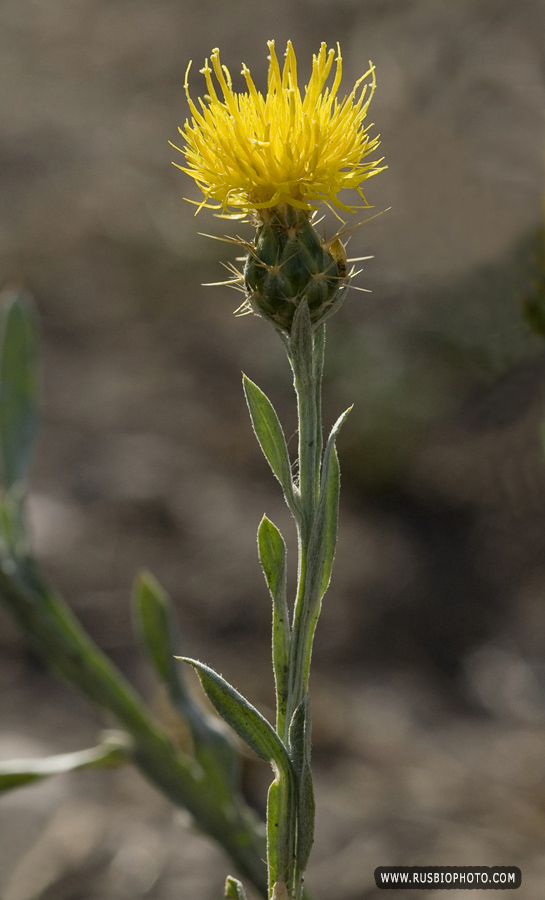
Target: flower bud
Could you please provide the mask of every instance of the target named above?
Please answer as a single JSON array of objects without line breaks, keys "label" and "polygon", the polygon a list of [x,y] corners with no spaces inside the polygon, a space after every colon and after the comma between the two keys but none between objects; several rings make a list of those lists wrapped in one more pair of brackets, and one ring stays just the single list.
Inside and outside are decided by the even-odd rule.
[{"label": "flower bud", "polygon": [[343,244],[337,239],[331,246],[322,240],[310,221],[308,212],[289,205],[282,205],[269,210],[261,210],[261,222],[258,226],[255,240],[245,263],[244,280],[250,306],[255,313],[267,319],[289,335],[296,308],[303,299],[307,301],[313,326],[317,327],[340,306],[347,283],[346,258]]}]

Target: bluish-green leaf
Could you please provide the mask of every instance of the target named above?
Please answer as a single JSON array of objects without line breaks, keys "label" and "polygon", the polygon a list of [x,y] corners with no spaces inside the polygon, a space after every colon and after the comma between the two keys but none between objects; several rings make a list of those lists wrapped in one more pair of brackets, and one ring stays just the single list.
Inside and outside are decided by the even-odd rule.
[{"label": "bluish-green leaf", "polygon": [[280,483],[290,506],[294,504],[293,486],[289,456],[284,434],[276,412],[270,401],[260,388],[244,375],[242,381],[254,432],[263,452],[274,474]]},{"label": "bluish-green leaf", "polygon": [[287,694],[287,677],[290,641],[290,629],[286,585],[286,547],[281,534],[274,524],[264,515],[258,530],[258,544],[260,560],[273,601],[272,655],[276,689],[277,709],[277,731],[282,732],[286,714]]},{"label": "bluish-green leaf", "polygon": [[112,741],[91,749],[36,759],[11,760],[0,763],[0,792],[24,786],[51,776],[89,768],[105,767],[119,764],[127,760],[127,756],[122,746]]},{"label": "bluish-green leaf", "polygon": [[16,484],[24,485],[27,479],[38,422],[37,334],[33,301],[26,291],[6,291],[1,295],[0,374],[0,444],[4,489],[9,490]]},{"label": "bluish-green leaf", "polygon": [[270,724],[257,709],[221,676],[208,666],[199,661],[189,658],[179,657],[185,662],[193,666],[197,671],[206,694],[220,715],[251,748],[261,758],[275,764],[277,768],[283,772],[291,772],[291,764],[288,753],[283,743]]},{"label": "bluish-green leaf", "polygon": [[225,889],[225,897],[229,900],[247,900],[246,894],[243,886],[241,882],[235,878],[228,876],[226,880]]}]

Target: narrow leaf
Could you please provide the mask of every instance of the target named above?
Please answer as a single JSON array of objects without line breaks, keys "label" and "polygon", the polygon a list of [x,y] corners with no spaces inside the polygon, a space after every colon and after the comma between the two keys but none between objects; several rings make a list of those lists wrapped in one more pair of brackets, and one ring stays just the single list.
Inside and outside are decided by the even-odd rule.
[{"label": "narrow leaf", "polygon": [[2,314],[0,345],[0,447],[2,459],[4,489],[9,490],[17,483],[24,484],[27,479],[38,422],[37,397],[38,393],[37,358],[37,333],[33,303],[29,294],[24,291],[5,291],[1,298]]},{"label": "narrow leaf", "polygon": [[290,336],[290,357],[296,358],[300,361],[299,372],[300,379],[306,384],[310,384],[314,377],[313,364],[313,331],[308,304],[306,300],[302,300],[299,304],[294,314]]},{"label": "narrow leaf", "polygon": [[151,573],[142,572],[136,580],[133,595],[137,625],[150,658],[161,680],[165,684],[171,702],[189,726],[193,740],[195,756],[207,774],[210,781],[214,780],[217,794],[230,792],[239,783],[240,769],[238,753],[223,723],[218,719],[206,713],[192,698],[181,675],[175,656],[179,651],[179,638],[171,600]]},{"label": "narrow leaf", "polygon": [[335,441],[341,427],[353,407],[349,407],[338,419],[333,427],[327,442],[322,466],[321,485],[315,524],[315,532],[313,536],[313,550],[317,557],[316,561],[320,568],[321,572],[319,595],[321,600],[329,585],[336,546],[340,483],[340,471]]},{"label": "narrow leaf", "polygon": [[334,446],[328,458],[327,465],[324,469],[322,486],[316,518],[318,553],[320,560],[321,577],[319,591],[319,599],[323,597],[329,585],[336,547],[340,485],[340,471],[337,452]]},{"label": "narrow leaf", "polygon": [[267,848],[268,878],[270,886],[280,882],[284,879],[290,880],[290,873],[295,860],[296,799],[293,772],[286,776],[279,772],[276,778],[270,786],[267,801]]},{"label": "narrow leaf", "polygon": [[280,864],[280,860],[282,853],[279,847],[279,837],[283,823],[280,820],[280,798],[281,788],[278,780],[274,780],[270,785],[267,798],[267,812],[266,816],[267,830],[267,852],[268,874],[269,883],[273,883],[276,879]]},{"label": "narrow leaf", "polygon": [[287,679],[290,639],[289,612],[287,602],[286,579],[286,547],[281,534],[274,524],[264,515],[258,530],[258,544],[260,560],[273,601],[272,651],[277,703],[277,732],[282,733],[286,713],[287,697]]},{"label": "narrow leaf", "polygon": [[51,776],[89,768],[112,766],[125,761],[127,757],[122,747],[114,742],[106,742],[96,748],[37,759],[10,760],[0,763],[0,793],[38,781]]},{"label": "narrow leaf", "polygon": [[275,410],[270,401],[260,388],[243,374],[243,386],[254,431],[263,452],[275,476],[281,484],[290,507],[294,502],[291,468],[287,446],[283,430]]},{"label": "narrow leaf", "polygon": [[325,324],[321,324],[317,329],[314,336],[314,368],[313,375],[317,384],[321,384],[323,373],[325,349]]},{"label": "narrow leaf", "polygon": [[179,652],[179,644],[172,606],[170,599],[156,579],[148,572],[142,572],[136,579],[133,590],[133,598],[136,623],[151,661],[161,680],[166,686],[171,696],[186,699],[187,693],[175,661],[175,654]]},{"label": "narrow leaf", "polygon": [[353,404],[339,416],[332,429],[327,442],[324,454],[323,467],[325,468],[328,456],[332,451],[341,428],[353,408]]},{"label": "narrow leaf", "polygon": [[290,753],[296,776],[297,792],[297,815],[298,819],[297,840],[297,859],[299,868],[304,871],[308,863],[314,839],[315,813],[315,805],[312,776],[310,764],[311,729],[310,705],[308,693],[295,711],[290,726]]},{"label": "narrow leaf", "polygon": [[196,669],[206,694],[220,715],[251,748],[261,758],[275,764],[282,772],[291,771],[291,763],[285,746],[268,721],[234,688],[220,675],[203,663],[190,658],[178,657]]},{"label": "narrow leaf", "polygon": [[275,604],[278,598],[285,598],[286,592],[286,550],[285,543],[278,529],[267,516],[263,516],[258,531],[258,545],[260,560],[264,573],[266,581]]},{"label": "narrow leaf", "polygon": [[225,897],[229,900],[247,900],[246,894],[242,883],[238,880],[230,876],[228,876],[226,880],[225,889]]}]

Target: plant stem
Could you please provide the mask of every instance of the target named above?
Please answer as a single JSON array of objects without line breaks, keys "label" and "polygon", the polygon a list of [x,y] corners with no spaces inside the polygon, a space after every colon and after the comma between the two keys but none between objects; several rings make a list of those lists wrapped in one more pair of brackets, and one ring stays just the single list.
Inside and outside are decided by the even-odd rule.
[{"label": "plant stem", "polygon": [[302,515],[298,530],[298,575],[297,592],[293,616],[289,670],[287,710],[284,739],[289,739],[289,728],[293,714],[307,693],[311,646],[314,628],[313,613],[317,602],[313,563],[310,552],[311,540],[319,493],[322,445],[321,393],[325,340],[325,326],[321,325],[313,337],[310,347],[310,359],[302,357],[297,347],[291,347],[290,362],[294,376],[294,384],[297,400],[299,431],[299,490]]},{"label": "plant stem", "polygon": [[[299,323],[287,345],[288,356],[292,369],[297,400],[299,449],[299,479],[298,494],[300,515],[296,520],[298,539],[298,580],[289,645],[286,711],[278,716],[278,731],[291,753],[290,728],[295,712],[307,695],[312,640],[317,616],[319,582],[316,577],[318,561],[312,557],[312,539],[320,490],[322,446],[321,392],[325,339],[325,325],[313,332],[307,310],[307,320],[301,314]],[[293,900],[300,900],[303,890],[302,870],[299,861],[298,845],[299,841],[298,801],[296,793],[287,794],[288,787],[280,785],[281,796],[280,805],[285,812],[284,819],[279,822],[279,847],[289,843],[289,865],[274,876],[287,882]],[[280,709],[279,697],[276,709]]]}]

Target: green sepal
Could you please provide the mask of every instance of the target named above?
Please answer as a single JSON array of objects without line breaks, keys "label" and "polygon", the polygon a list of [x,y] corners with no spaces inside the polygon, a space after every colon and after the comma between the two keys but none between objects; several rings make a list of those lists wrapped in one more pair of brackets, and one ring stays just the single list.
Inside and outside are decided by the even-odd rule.
[{"label": "green sepal", "polygon": [[273,473],[280,483],[284,491],[290,509],[295,506],[295,501],[291,471],[291,466],[285,437],[278,417],[270,401],[261,389],[245,375],[243,375],[243,386],[254,432]]},{"label": "green sepal", "polygon": [[0,339],[0,444],[4,490],[9,491],[16,485],[26,486],[38,424],[37,328],[33,300],[27,291],[4,291],[0,298],[1,310]]},{"label": "green sepal", "polygon": [[220,675],[202,662],[184,657],[178,657],[183,661],[194,667],[199,675],[204,691],[220,715],[248,745],[261,758],[272,763],[282,772],[291,772],[291,763],[287,749],[268,721],[263,717],[261,713]]},{"label": "green sepal", "polygon": [[224,895],[229,900],[247,900],[246,894],[243,886],[241,882],[232,876],[228,876],[226,880]]},{"label": "green sepal", "polygon": [[315,805],[312,776],[310,764],[311,740],[311,721],[309,697],[308,693],[295,710],[291,721],[289,735],[290,753],[296,776],[297,792],[297,860],[300,870],[304,871],[307,866],[314,839],[315,815]]},{"label": "green sepal", "polygon": [[110,767],[127,761],[129,755],[121,743],[112,738],[95,748],[36,759],[28,759],[4,761],[0,763],[0,793],[30,784],[52,776],[92,768]]},{"label": "green sepal", "polygon": [[260,560],[273,602],[272,651],[276,690],[277,710],[277,731],[282,733],[286,713],[287,697],[287,678],[290,647],[290,630],[286,583],[286,549],[284,541],[278,529],[267,517],[263,516],[258,531],[258,546]]},{"label": "green sepal", "polygon": [[335,442],[340,429],[352,408],[351,406],[339,417],[332,429],[326,445],[322,466],[321,483],[313,537],[313,542],[320,562],[321,574],[319,596],[321,600],[329,585],[336,546],[338,518],[340,479],[340,471]]}]

